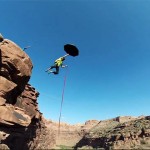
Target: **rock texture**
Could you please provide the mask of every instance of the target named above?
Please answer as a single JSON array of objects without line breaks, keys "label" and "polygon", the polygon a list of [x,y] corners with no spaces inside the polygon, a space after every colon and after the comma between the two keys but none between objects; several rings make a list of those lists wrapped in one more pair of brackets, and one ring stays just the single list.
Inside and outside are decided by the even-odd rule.
[{"label": "rock texture", "polygon": [[46,133],[46,128],[42,119],[42,115],[38,108],[37,98],[39,94],[28,82],[30,78],[32,71],[33,66],[31,61],[28,55],[17,45],[13,42],[9,40],[1,38],[0,41],[0,149],[22,150],[33,149],[37,147],[42,148],[38,145],[40,138]]},{"label": "rock texture", "polygon": [[[111,119],[101,121],[95,120],[91,120],[87,121],[83,124],[70,125],[66,123],[61,123],[59,129],[59,124],[50,120],[46,120],[44,121],[47,128],[46,129],[47,131],[44,137],[42,137],[39,143],[40,146],[41,144],[43,149],[50,149],[46,146],[48,146],[50,142],[53,143],[53,147],[51,148],[56,149],[109,149],[150,149],[150,116],[130,117],[132,116],[122,116]],[[48,144],[43,145],[43,142],[43,141]],[[50,139],[49,137],[54,137]],[[52,141],[53,138],[53,142]]]},{"label": "rock texture", "polygon": [[53,131],[54,135],[53,133],[54,137],[53,135],[55,141],[55,145],[53,145],[52,149],[70,149],[77,143],[78,143],[83,136],[82,134],[81,136],[81,125],[70,125],[66,123],[61,123],[59,128],[59,123],[51,121],[51,120],[49,121],[45,120],[45,124],[47,128],[47,130]]},{"label": "rock texture", "polygon": [[23,91],[25,87],[25,86],[29,80],[31,75],[33,65],[29,57],[21,48],[11,41],[6,39],[5,39],[1,42],[0,43],[0,86],[0,97],[6,99],[6,102],[11,104],[15,104],[16,102],[17,96],[21,94]]},{"label": "rock texture", "polygon": [[81,140],[76,144],[75,149],[80,149],[78,148],[85,149],[101,148],[106,149],[150,149],[150,116],[145,116],[147,117],[142,116],[142,117],[135,118],[137,117],[118,117],[110,120],[100,121],[97,125],[93,127],[88,131],[85,134]]}]

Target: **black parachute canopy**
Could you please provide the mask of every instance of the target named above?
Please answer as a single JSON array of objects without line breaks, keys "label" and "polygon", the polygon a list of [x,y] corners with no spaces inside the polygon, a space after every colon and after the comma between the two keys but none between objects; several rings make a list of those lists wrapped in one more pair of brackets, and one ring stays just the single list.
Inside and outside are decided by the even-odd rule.
[{"label": "black parachute canopy", "polygon": [[72,56],[74,56],[74,57],[79,55],[79,51],[77,47],[74,45],[70,44],[66,44],[65,46],[64,44],[64,49],[66,53]]}]

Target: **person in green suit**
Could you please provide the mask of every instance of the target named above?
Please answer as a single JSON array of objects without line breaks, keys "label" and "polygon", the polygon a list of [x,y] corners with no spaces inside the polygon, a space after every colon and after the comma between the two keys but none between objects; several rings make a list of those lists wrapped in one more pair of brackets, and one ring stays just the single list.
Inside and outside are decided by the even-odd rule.
[{"label": "person in green suit", "polygon": [[[68,66],[67,65],[63,65],[63,61],[64,61],[66,56],[68,56],[68,54],[55,60],[54,65],[53,65],[49,68],[46,70],[46,72],[55,74],[59,74],[59,69],[60,67],[64,68]],[[51,70],[54,68],[57,70],[55,71]]]}]

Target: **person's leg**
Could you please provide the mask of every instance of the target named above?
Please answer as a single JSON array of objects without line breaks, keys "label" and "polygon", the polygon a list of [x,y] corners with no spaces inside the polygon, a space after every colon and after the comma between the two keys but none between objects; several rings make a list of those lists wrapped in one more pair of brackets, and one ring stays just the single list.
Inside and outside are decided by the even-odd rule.
[{"label": "person's leg", "polygon": [[52,66],[45,71],[47,72],[51,70],[51,69],[56,68],[56,65],[54,65]]},{"label": "person's leg", "polygon": [[56,71],[52,73],[57,74],[59,73],[59,68],[60,67],[56,66]]}]

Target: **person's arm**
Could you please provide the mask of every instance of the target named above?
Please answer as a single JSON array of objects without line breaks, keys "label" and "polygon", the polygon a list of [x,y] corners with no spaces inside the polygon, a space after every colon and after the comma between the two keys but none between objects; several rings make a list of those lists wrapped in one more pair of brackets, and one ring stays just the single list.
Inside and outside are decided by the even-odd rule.
[{"label": "person's arm", "polygon": [[67,67],[67,65],[63,65],[62,63],[61,67],[63,68]]},{"label": "person's arm", "polygon": [[66,57],[70,55],[68,54],[67,54],[62,57]]},{"label": "person's arm", "polygon": [[66,65],[65,65],[62,63],[61,67],[64,68],[68,66]]}]

